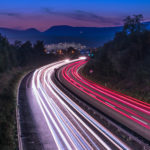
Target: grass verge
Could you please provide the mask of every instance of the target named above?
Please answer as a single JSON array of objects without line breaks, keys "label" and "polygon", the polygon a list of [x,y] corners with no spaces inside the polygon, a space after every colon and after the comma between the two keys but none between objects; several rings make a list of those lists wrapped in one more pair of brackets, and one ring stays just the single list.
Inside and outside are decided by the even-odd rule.
[{"label": "grass verge", "polygon": [[16,115],[16,106],[17,100],[18,88],[20,81],[23,77],[23,76],[29,72],[46,64],[53,62],[57,60],[58,59],[54,58],[46,62],[39,61],[38,63],[33,65],[29,65],[26,67],[19,68],[15,68],[11,70],[0,74],[0,150],[17,150],[18,148],[17,126]]},{"label": "grass verge", "polygon": [[0,81],[0,86],[1,84],[0,91],[0,149],[5,150],[14,150],[18,149],[17,139],[17,135],[16,118],[16,107],[17,89],[19,81],[21,78],[25,73],[22,69],[13,69],[13,70],[6,72],[0,75],[1,80]]}]

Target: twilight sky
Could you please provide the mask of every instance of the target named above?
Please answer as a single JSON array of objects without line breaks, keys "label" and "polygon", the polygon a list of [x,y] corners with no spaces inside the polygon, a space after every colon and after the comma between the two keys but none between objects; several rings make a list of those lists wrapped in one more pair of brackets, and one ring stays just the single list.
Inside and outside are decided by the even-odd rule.
[{"label": "twilight sky", "polygon": [[6,27],[18,29],[36,28],[43,31],[54,25],[62,25],[81,26],[104,27],[121,25],[123,18],[129,15],[138,14],[143,14],[146,21],[150,21],[150,0],[0,0],[0,27]]}]

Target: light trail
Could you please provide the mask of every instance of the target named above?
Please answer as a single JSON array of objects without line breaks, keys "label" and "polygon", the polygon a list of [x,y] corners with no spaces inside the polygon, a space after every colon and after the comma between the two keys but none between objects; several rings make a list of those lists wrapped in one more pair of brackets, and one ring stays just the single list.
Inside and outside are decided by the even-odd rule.
[{"label": "light trail", "polygon": [[109,108],[126,117],[131,120],[135,123],[149,130],[150,130],[150,108],[149,104],[142,102],[133,98],[131,98],[122,94],[116,93],[113,91],[96,84],[91,81],[88,80],[81,76],[78,72],[79,70],[87,61],[79,61],[70,64],[64,67],[61,72],[62,72],[62,76],[67,82],[75,87],[87,95],[92,98],[91,101],[94,100],[98,101],[102,104],[103,104]]},{"label": "light trail", "polygon": [[[55,68],[58,68],[68,63],[68,61],[59,61],[61,62],[53,63],[53,64],[42,67],[34,72],[32,79],[32,90],[34,94],[36,100],[48,126],[50,134],[52,134],[53,137],[58,149],[65,149],[69,150],[74,149],[79,150],[90,149],[88,150],[95,149],[105,149],[112,150],[111,146],[94,132],[93,129],[94,128],[108,140],[112,145],[114,147],[116,147],[116,149],[122,149],[126,150],[130,149],[127,145],[122,142],[115,136],[109,131],[99,123],[91,116],[85,112],[82,108],[75,103],[64,93],[56,86],[52,80],[52,76],[54,72]],[[85,119],[87,123],[84,122],[82,118],[84,118]],[[75,60],[73,61],[69,61],[72,62],[78,61],[80,60]]]},{"label": "light trail", "polygon": [[[76,88],[80,89],[80,90],[96,100],[97,100],[103,104],[116,111],[126,117],[132,120],[145,127],[149,129],[150,129],[150,126],[146,125],[142,122],[141,122],[138,120],[134,118],[129,115],[128,115],[121,110],[117,109],[117,108],[110,105],[111,104],[106,103],[101,99],[103,99],[108,102],[113,104],[114,105],[121,108],[124,108],[119,105],[112,102],[106,98],[98,94],[83,86],[77,82],[73,81],[73,80],[72,78],[70,82],[70,78],[65,71],[64,69],[62,72],[63,73],[63,77],[71,84],[73,84]],[[133,114],[130,110],[130,112],[128,111],[129,113]],[[144,119],[141,117],[140,117],[140,118]],[[96,95],[97,97],[94,96]],[[71,82],[72,81],[74,82]],[[74,84],[75,83],[77,84]],[[98,97],[100,98],[97,98]],[[125,108],[124,109],[125,111]]]},{"label": "light trail", "polygon": [[[79,74],[78,71],[82,65],[83,65],[87,62],[85,60],[85,62],[78,64],[80,65],[75,67],[77,67],[75,71],[75,74],[77,78],[81,80],[86,84],[91,87],[99,91],[100,92],[107,92],[107,94],[112,94],[108,96],[112,96],[110,97],[115,98],[119,100],[119,98],[127,101],[131,103],[127,103],[125,104],[129,104],[129,105],[134,107],[134,105],[130,105],[133,104],[134,104],[141,107],[146,108],[144,109],[146,110],[140,108],[140,110],[141,110],[149,114],[150,114],[150,104],[147,103],[139,100],[132,97],[130,97],[121,93],[114,91],[105,87],[101,85],[97,85],[97,84],[91,81],[90,81],[84,77]],[[148,111],[146,111],[147,108]],[[135,106],[137,108],[139,107],[137,107]]]},{"label": "light trail", "polygon": [[[92,85],[86,83],[84,80],[79,79],[77,80],[85,84],[99,92],[105,94],[105,95],[110,97],[118,101],[128,105],[129,106],[130,106],[139,110],[140,111],[145,112],[143,113],[149,114],[150,112],[150,111],[146,111],[147,110],[141,109],[141,108],[126,102],[127,101],[125,101],[114,96],[108,93],[104,92],[101,90],[97,89],[93,86],[90,86]],[[107,101],[108,101],[107,103],[111,102],[110,103],[114,106],[114,105],[117,106],[122,109],[140,118],[150,123],[150,120],[145,119],[142,117],[138,115],[133,111],[132,110],[125,107],[122,107],[122,106],[115,103],[111,101],[109,101],[108,100],[104,97],[101,96],[94,93],[94,94],[89,93],[89,94],[94,95],[101,98],[106,100]],[[74,65],[74,68],[73,66],[71,70],[73,75],[76,77],[78,77],[77,70],[78,67],[82,65],[83,64],[80,64],[76,66],[76,69]],[[72,70],[75,68],[75,71]],[[148,109],[150,110],[150,108]]]},{"label": "light trail", "polygon": [[[119,139],[112,134],[105,128],[101,125],[93,118],[88,114],[80,107],[77,105],[72,101],[54,85],[53,84],[53,88],[55,86],[55,88],[61,96],[77,110],[82,116],[96,128],[104,135],[113,143],[114,143],[120,150],[119,146],[123,147],[121,149],[129,149],[126,145],[122,143]],[[75,116],[75,114],[70,108],[70,112],[72,112],[76,118],[78,118],[78,120],[84,124],[87,129],[88,127],[88,131],[89,129],[95,137],[99,139],[99,142],[101,142],[105,145],[106,145],[88,126],[80,119],[77,116],[76,114]],[[63,101],[61,102],[64,104],[65,104]],[[67,108],[69,109],[68,106]],[[66,106],[68,105],[64,105]],[[107,148],[108,150],[108,147]]]},{"label": "light trail", "polygon": [[[96,97],[94,98],[98,100],[98,98],[100,98],[99,100],[102,102],[101,100],[105,100],[106,101],[114,106],[115,106],[123,110],[129,112],[127,113],[131,113],[131,114],[136,116],[137,117],[138,117],[143,120],[147,122],[150,122],[150,120],[148,120],[138,115],[133,111],[132,110],[125,107],[119,104],[115,103],[107,98],[106,98],[95,92],[94,92],[88,88],[87,88],[83,85],[77,82],[72,78],[71,77],[71,76],[68,75],[66,69],[67,71],[69,67],[74,66],[71,68],[73,69],[70,69],[71,74],[75,77],[76,77],[76,75],[73,70],[75,68],[74,64],[75,66],[77,63],[77,65],[76,69],[78,66],[78,63],[76,62],[72,64],[67,66],[67,67],[63,69],[62,73],[66,76],[63,77],[71,83],[70,80],[71,79],[71,81],[73,81],[72,85],[73,84],[75,83],[76,88],[77,86],[78,85],[82,91],[86,93],[92,97]],[[93,89],[97,90],[97,91],[117,100],[120,102],[121,102],[139,110],[140,111],[145,112],[143,113],[148,113],[149,115],[150,111],[147,111],[140,108],[133,105],[131,105],[125,101],[115,97],[105,92],[101,91],[98,89],[97,89],[94,87],[88,84],[88,86],[92,88]],[[77,78],[78,81],[87,85],[83,80]],[[142,125],[141,122],[136,119],[134,120],[137,122]],[[145,126],[143,123],[143,126],[147,127],[148,129],[149,127],[150,126]],[[81,60],[81,65],[83,65],[83,63]],[[85,92],[86,91],[88,92]]]}]

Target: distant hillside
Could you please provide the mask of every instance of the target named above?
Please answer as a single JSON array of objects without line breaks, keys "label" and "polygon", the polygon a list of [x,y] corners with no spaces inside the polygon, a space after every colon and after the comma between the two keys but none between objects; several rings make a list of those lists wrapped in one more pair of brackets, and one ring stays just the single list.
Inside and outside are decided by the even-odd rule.
[{"label": "distant hillside", "polygon": [[[80,27],[62,26],[55,26],[51,28],[43,33],[45,35],[48,37],[50,37],[50,39],[52,43],[61,42],[75,42],[80,43],[84,45],[95,47],[102,45],[106,42],[112,39],[113,39],[114,36],[116,32],[118,32],[122,30],[122,27],[101,28],[89,27]],[[45,42],[48,43],[49,41],[49,39],[45,39]]]},{"label": "distant hillside", "polygon": [[41,35],[40,36],[41,32],[35,29],[31,29],[33,28],[26,30],[19,30],[4,28],[0,28],[0,33],[4,36],[8,38],[8,39],[11,43],[15,41],[16,40],[24,41],[31,40],[33,42],[34,42],[38,39],[40,39]]},{"label": "distant hillside", "polygon": [[96,47],[102,45],[106,42],[114,38],[115,33],[122,30],[122,27],[101,28],[89,27],[80,27],[62,26],[54,26],[44,32],[41,32],[35,29],[21,30],[17,30],[5,28],[0,28],[0,32],[2,35],[7,37],[12,44],[15,40],[25,41],[29,40],[34,43],[37,40],[43,40],[46,44],[64,42],[74,42],[79,43],[92,47]]},{"label": "distant hillside", "polygon": [[146,28],[146,29],[150,30],[150,22],[146,22],[144,23]]},{"label": "distant hillside", "polygon": [[[118,32],[122,30],[122,27],[107,27],[103,28],[89,27],[75,27],[67,26],[63,25],[65,26],[54,26],[44,32],[41,32],[35,29],[21,30],[17,30],[5,28],[0,28],[0,33],[8,38],[10,42],[14,42],[16,40],[25,41],[29,40],[34,43],[37,40],[43,40],[46,44],[64,42],[74,42],[79,43],[92,47],[96,47],[100,46],[109,41],[113,39],[116,32]],[[150,29],[150,22],[146,23],[148,29]]]}]

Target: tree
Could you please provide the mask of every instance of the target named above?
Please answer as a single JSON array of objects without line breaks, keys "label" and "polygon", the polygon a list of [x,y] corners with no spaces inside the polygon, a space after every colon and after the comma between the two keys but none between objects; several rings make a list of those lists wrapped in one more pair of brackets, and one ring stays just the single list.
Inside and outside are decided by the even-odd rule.
[{"label": "tree", "polygon": [[27,64],[29,60],[30,61],[31,60],[33,48],[32,49],[32,45],[30,41],[27,41],[21,45],[22,46],[18,48],[18,57],[19,65],[23,66]]},{"label": "tree", "polygon": [[0,35],[0,72],[3,72],[8,69],[11,68],[11,63],[9,57],[9,55],[10,51],[9,53],[10,45],[8,41],[5,37],[1,36],[1,33]]},{"label": "tree", "polygon": [[40,54],[40,55],[45,53],[44,52],[45,49],[43,41],[38,41],[34,44],[34,48],[33,48],[35,53]]},{"label": "tree", "polygon": [[143,19],[143,15],[139,14],[140,15],[133,15],[133,17],[128,16],[123,20],[124,22],[124,26],[123,31],[127,34],[133,33],[136,32],[141,32],[143,30],[143,26],[141,22]]},{"label": "tree", "polygon": [[17,40],[14,42],[14,46],[17,48],[20,48],[22,44],[22,42]]}]

